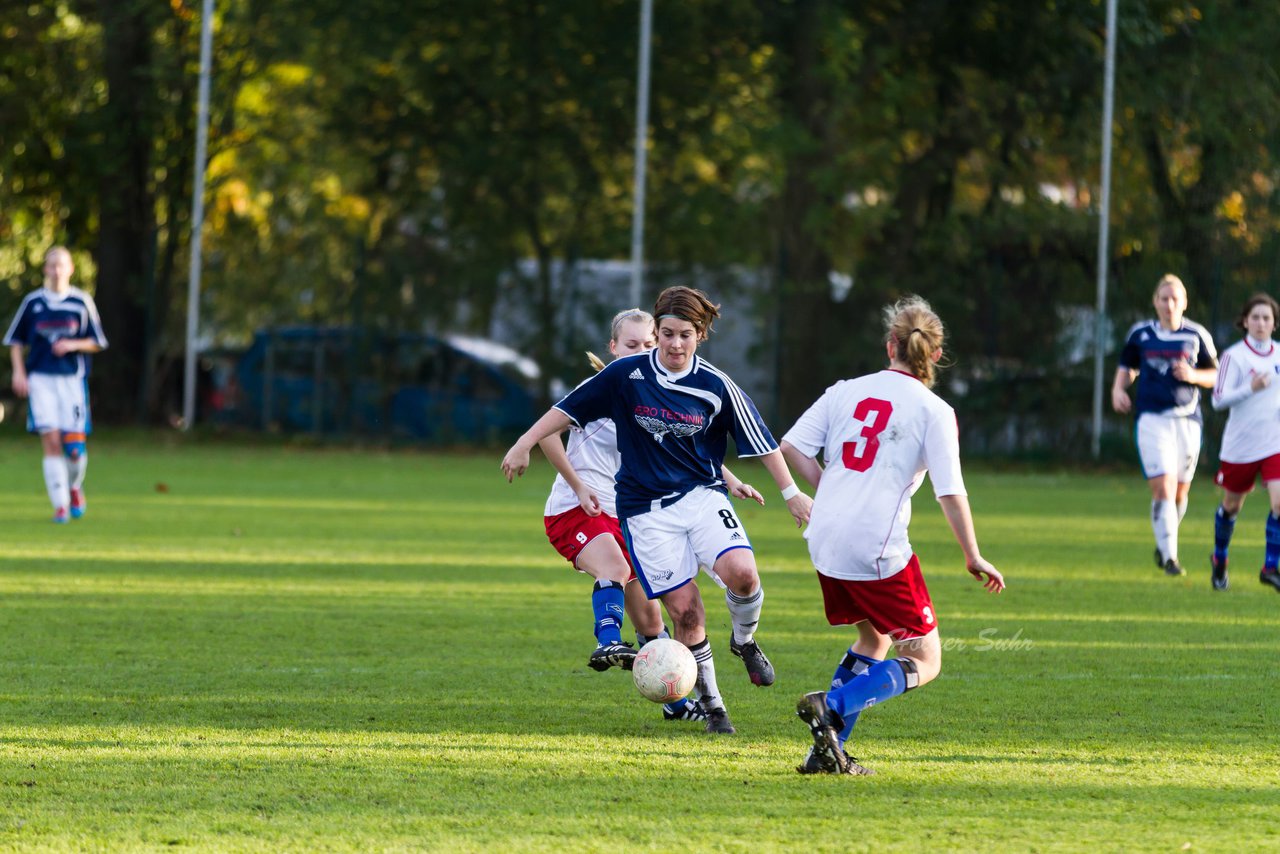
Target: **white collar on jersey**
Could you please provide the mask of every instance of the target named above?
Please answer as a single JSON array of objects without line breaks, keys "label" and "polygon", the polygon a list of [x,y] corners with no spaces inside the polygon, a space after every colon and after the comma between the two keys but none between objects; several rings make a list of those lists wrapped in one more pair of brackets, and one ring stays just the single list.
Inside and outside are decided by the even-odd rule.
[{"label": "white collar on jersey", "polygon": [[1270,338],[1260,341],[1247,334],[1244,339],[1247,347],[1256,354],[1261,355],[1270,355],[1274,346],[1273,342]]},{"label": "white collar on jersey", "polygon": [[684,378],[697,369],[699,357],[695,354],[691,358],[688,367],[682,371],[678,372],[674,372],[662,365],[658,349],[655,347],[652,351],[652,365],[659,376],[664,378],[669,381],[677,381]]}]

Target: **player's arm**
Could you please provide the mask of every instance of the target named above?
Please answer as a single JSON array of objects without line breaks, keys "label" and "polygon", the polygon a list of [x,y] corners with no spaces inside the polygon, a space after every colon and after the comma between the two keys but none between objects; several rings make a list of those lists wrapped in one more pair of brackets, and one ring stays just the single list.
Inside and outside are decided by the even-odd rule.
[{"label": "player's arm", "polygon": [[504,457],[501,466],[503,472],[510,483],[515,477],[520,476],[528,469],[531,449],[544,438],[556,435],[570,426],[572,422],[567,414],[553,407],[549,410],[524,434],[516,442],[508,451]]},{"label": "player's arm", "polygon": [[101,352],[103,348],[95,338],[61,338],[53,342],[50,349],[55,356],[62,356],[74,352],[81,352],[87,354],[93,354]]},{"label": "player's arm", "polygon": [[816,490],[819,485],[823,470],[822,466],[815,457],[809,457],[784,438],[780,444],[780,449],[787,463]]},{"label": "player's arm", "polygon": [[21,398],[27,398],[29,389],[23,354],[23,344],[15,343],[10,345],[10,350],[12,373],[12,387],[15,394]]},{"label": "player's arm", "polygon": [[763,507],[765,501],[761,493],[752,486],[741,480],[722,464],[720,472],[730,494],[734,497],[745,500],[754,500]]},{"label": "player's arm", "polygon": [[1228,409],[1249,398],[1255,393],[1269,385],[1270,374],[1260,372],[1251,378],[1244,374],[1243,364],[1233,359],[1229,353],[1224,355],[1219,370],[1219,378],[1210,399],[1213,409],[1217,411]]},{"label": "player's arm", "polygon": [[759,458],[783,495],[789,511],[797,523],[797,527],[801,527],[809,521],[813,500],[798,488],[793,478],[781,451],[775,450]]},{"label": "player's arm", "polygon": [[1217,383],[1218,367],[1195,368],[1185,361],[1179,360],[1172,365],[1170,372],[1176,380],[1193,385],[1204,387],[1212,387]]},{"label": "player's arm", "polygon": [[958,543],[964,552],[967,570],[991,592],[1000,593],[1006,586],[1002,574],[980,554],[975,533],[969,503],[965,494],[938,496],[938,501]]},{"label": "player's arm", "polygon": [[1112,406],[1115,411],[1122,414],[1130,412],[1132,408],[1132,402],[1127,392],[1128,388],[1138,376],[1139,370],[1122,365],[1116,370],[1111,391]]},{"label": "player's arm", "polygon": [[569,459],[562,443],[559,433],[542,438],[537,444],[544,455],[566,482],[578,498],[582,510],[591,516],[598,516],[601,512],[598,497],[581,479]]}]

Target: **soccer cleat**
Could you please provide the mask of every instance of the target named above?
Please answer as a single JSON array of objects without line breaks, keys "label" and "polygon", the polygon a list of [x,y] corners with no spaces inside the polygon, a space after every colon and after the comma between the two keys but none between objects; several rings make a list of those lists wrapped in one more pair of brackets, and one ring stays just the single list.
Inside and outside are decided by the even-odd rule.
[{"label": "soccer cleat", "polygon": [[737,731],[732,724],[727,713],[727,710],[722,707],[711,709],[706,711],[706,724],[705,731],[714,734],[733,734]]},{"label": "soccer cleat", "polygon": [[775,680],[775,672],[773,666],[754,640],[749,641],[740,645],[731,639],[730,648],[732,654],[743,660],[750,679],[754,685],[763,687],[772,685]]},{"label": "soccer cleat", "polygon": [[85,514],[86,504],[83,488],[74,487],[70,489],[70,501],[69,514],[72,519],[79,519]]},{"label": "soccer cleat", "polygon": [[814,741],[813,750],[813,762],[825,773],[848,773],[849,760],[839,743],[838,733],[843,729],[844,723],[840,716],[828,707],[826,700],[826,693],[822,691],[805,694],[797,704],[797,714],[809,727]]},{"label": "soccer cleat", "polygon": [[625,670],[631,670],[637,653],[635,649],[629,644],[620,641],[615,643],[602,644],[595,649],[590,656],[588,666],[592,669],[602,672],[612,667],[619,667]]},{"label": "soccer cleat", "polygon": [[697,701],[690,700],[682,706],[677,709],[670,704],[663,704],[663,718],[667,721],[706,721],[708,717],[707,713]]},{"label": "soccer cleat", "polygon": [[1154,557],[1156,568],[1165,568],[1165,561],[1159,548],[1157,547],[1154,551]]},{"label": "soccer cleat", "polygon": [[57,508],[52,518],[52,522],[56,524],[67,524],[69,521],[69,516],[67,508]]},{"label": "soccer cleat", "polygon": [[1176,558],[1169,558],[1164,565],[1164,571],[1167,576],[1182,576],[1186,574],[1185,570],[1181,565]]},{"label": "soccer cleat", "polygon": [[1275,569],[1268,569],[1264,567],[1260,572],[1259,578],[1261,583],[1270,585],[1280,591],[1280,572]]},{"label": "soccer cleat", "polygon": [[829,764],[829,760],[825,761],[819,758],[813,747],[810,747],[803,762],[796,769],[799,774],[818,774],[822,773],[860,775],[864,776],[874,774],[873,770],[859,764],[856,759],[846,756],[848,763],[844,771],[840,771],[836,766]]},{"label": "soccer cleat", "polygon": [[1228,561],[1225,559],[1218,561],[1215,554],[1210,556],[1211,568],[1211,581],[1213,589],[1218,590],[1225,590],[1229,588]]}]

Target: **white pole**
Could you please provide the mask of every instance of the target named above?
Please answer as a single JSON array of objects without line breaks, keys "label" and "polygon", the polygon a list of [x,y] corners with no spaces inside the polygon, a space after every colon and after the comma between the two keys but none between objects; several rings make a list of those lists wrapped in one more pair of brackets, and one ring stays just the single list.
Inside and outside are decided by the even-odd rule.
[{"label": "white pole", "polygon": [[195,418],[196,372],[196,341],[198,332],[202,241],[209,104],[214,0],[203,0],[195,158],[192,200],[192,214],[185,359],[184,363],[183,430],[190,430]]},{"label": "white pole", "polygon": [[650,47],[652,23],[652,0],[641,0],[641,9],[636,116],[634,187],[633,198],[633,224],[632,228],[630,305],[639,307],[642,293],[643,267],[643,242],[645,222],[645,199],[648,123]]},{"label": "white pole", "polygon": [[1103,118],[1102,122],[1101,187],[1097,266],[1097,301],[1095,323],[1095,342],[1092,448],[1093,458],[1099,459],[1101,448],[1104,376],[1104,353],[1105,349],[1109,221],[1109,205],[1110,199],[1116,40],[1117,0],[1107,0]]}]

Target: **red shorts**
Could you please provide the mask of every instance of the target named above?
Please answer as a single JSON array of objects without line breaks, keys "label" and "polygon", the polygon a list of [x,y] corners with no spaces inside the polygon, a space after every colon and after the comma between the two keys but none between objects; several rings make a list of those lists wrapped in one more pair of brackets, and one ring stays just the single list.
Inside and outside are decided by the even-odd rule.
[{"label": "red shorts", "polygon": [[1230,492],[1241,494],[1252,492],[1255,481],[1260,471],[1264,484],[1280,479],[1280,455],[1274,455],[1255,462],[1245,463],[1237,463],[1221,462],[1219,470],[1215,477],[1215,483]]},{"label": "red shorts", "polygon": [[827,618],[831,625],[850,625],[867,620],[879,632],[900,641],[924,636],[936,628],[936,617],[917,557],[913,554],[907,566],[901,571],[887,579],[858,581],[832,578],[819,573]]},{"label": "red shorts", "polygon": [[[614,538],[630,568],[630,556],[621,532],[619,519],[602,512],[597,516],[590,516],[578,506],[555,516],[544,517],[546,531],[553,548],[576,567],[576,559],[584,547],[597,537],[607,535]],[[633,569],[629,579],[635,578]]]}]

